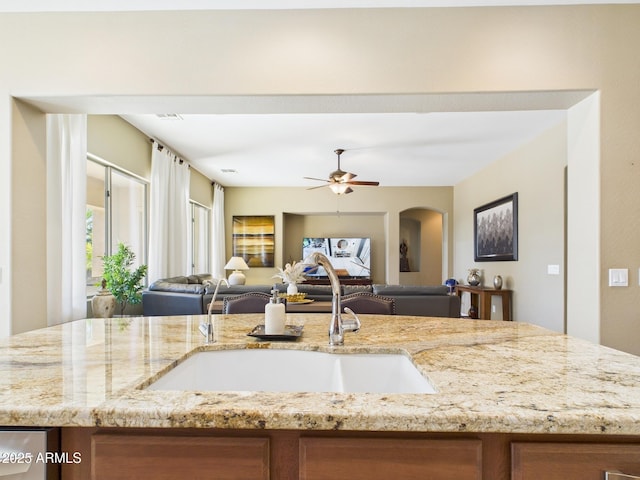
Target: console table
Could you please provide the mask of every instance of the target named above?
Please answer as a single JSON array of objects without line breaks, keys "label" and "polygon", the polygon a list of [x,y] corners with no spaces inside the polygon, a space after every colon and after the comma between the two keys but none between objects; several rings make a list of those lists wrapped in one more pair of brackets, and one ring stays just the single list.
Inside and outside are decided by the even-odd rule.
[{"label": "console table", "polygon": [[478,286],[460,285],[456,285],[456,294],[461,297],[464,292],[470,293],[471,303],[478,312],[478,319],[491,319],[491,300],[493,296],[500,296],[502,300],[502,319],[508,321],[512,321],[511,310],[511,302],[512,290],[488,288]]}]

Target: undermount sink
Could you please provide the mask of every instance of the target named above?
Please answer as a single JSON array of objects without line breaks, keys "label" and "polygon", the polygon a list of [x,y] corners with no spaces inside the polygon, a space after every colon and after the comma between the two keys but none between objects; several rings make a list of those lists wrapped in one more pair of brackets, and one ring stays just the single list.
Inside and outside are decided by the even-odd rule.
[{"label": "undermount sink", "polygon": [[212,391],[313,392],[380,393],[436,393],[434,388],[406,356],[399,354],[339,354],[297,350],[259,349],[241,349],[199,352],[188,358],[146,388],[152,390]]}]

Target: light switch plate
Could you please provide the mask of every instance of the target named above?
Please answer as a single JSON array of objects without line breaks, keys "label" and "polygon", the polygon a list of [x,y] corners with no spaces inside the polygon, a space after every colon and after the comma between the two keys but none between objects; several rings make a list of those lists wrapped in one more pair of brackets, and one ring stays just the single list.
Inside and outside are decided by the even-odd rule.
[{"label": "light switch plate", "polygon": [[628,286],[628,269],[609,269],[609,286]]},{"label": "light switch plate", "polygon": [[547,271],[548,275],[559,275],[560,273],[560,266],[556,264],[552,264],[554,265],[548,265],[547,267]]}]

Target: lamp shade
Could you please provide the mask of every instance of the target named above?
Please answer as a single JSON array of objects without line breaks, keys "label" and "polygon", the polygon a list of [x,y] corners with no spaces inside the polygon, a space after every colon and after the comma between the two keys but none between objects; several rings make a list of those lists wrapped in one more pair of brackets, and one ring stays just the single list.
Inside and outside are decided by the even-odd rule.
[{"label": "lamp shade", "polygon": [[244,285],[246,281],[246,276],[239,270],[246,270],[250,269],[242,257],[233,256],[227,263],[224,268],[235,271],[229,275],[228,282],[231,285]]},{"label": "lamp shade", "polygon": [[228,261],[224,268],[230,270],[248,270],[249,268],[248,266],[242,257],[240,257],[234,256]]}]

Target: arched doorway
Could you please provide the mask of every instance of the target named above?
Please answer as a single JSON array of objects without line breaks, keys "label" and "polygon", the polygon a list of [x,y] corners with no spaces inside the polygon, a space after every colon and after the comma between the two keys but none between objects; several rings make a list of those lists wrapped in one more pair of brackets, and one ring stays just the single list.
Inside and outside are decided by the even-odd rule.
[{"label": "arched doorway", "polygon": [[443,259],[443,214],[438,211],[422,207],[418,207],[405,210],[400,212],[399,227],[401,251],[400,260],[400,284],[438,285],[443,283],[442,273]]}]

